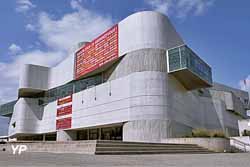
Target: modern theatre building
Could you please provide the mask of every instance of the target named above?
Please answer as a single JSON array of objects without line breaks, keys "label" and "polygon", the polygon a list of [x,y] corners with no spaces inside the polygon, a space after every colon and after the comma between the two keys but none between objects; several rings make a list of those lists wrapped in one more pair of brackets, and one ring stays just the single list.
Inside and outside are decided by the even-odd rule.
[{"label": "modern theatre building", "polygon": [[129,16],[90,42],[82,42],[74,54],[70,55],[63,61],[55,67],[47,67],[28,64],[23,66],[20,75],[18,94],[18,100],[1,106],[0,115],[10,118],[8,132],[8,137],[23,140],[55,140],[59,141],[76,140],[94,140],[92,139],[155,142],[160,142],[164,139],[174,137],[183,137],[189,135],[193,129],[201,128],[219,130],[224,132],[227,136],[238,135],[238,120],[247,118],[246,112],[249,99],[248,93],[243,91],[219,84],[213,82],[211,68],[193,51],[188,47],[172,25],[167,17],[157,12],[145,11]]}]

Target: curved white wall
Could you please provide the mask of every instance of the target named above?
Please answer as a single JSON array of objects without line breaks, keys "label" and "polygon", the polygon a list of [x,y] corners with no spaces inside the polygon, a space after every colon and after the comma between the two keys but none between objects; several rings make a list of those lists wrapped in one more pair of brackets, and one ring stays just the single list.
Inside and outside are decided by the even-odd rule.
[{"label": "curved white wall", "polygon": [[[22,134],[36,134],[54,132],[56,131],[56,118],[57,102],[52,102],[45,106],[46,107],[40,106],[38,105],[38,101],[37,99],[27,98],[20,98],[16,104],[14,108],[14,111],[10,121],[9,128],[9,136],[17,135]],[[15,127],[14,128],[13,123],[15,123]]]},{"label": "curved white wall", "polygon": [[[227,111],[225,103],[221,100],[207,97],[200,97],[196,96],[191,92],[187,92],[183,86],[174,78],[168,76],[166,72],[148,71],[142,72],[135,72],[123,77],[109,81],[94,87],[84,90],[73,95],[72,129],[97,126],[111,124],[126,122],[124,128],[124,140],[131,141],[145,141],[158,142],[163,138],[183,135],[191,128],[200,128],[223,129],[230,128],[235,129],[237,126],[237,117],[233,114]],[[56,115],[57,105],[56,101],[50,103],[43,108],[38,107],[37,100],[20,98],[17,103],[11,121],[9,131],[11,135],[21,133],[47,133],[56,131]],[[16,128],[14,129],[11,124],[16,121]],[[153,135],[149,136],[150,132]]]},{"label": "curved white wall", "polygon": [[[42,118],[43,112],[43,108],[40,106],[38,106],[38,101],[37,99],[25,98],[20,98],[14,107],[14,111],[12,116],[11,119],[9,127],[9,135],[11,136],[17,134],[23,134],[21,133],[31,134],[38,133],[39,131],[39,123]],[[13,125],[15,122],[15,128]]]},{"label": "curved white wall", "polygon": [[[82,91],[73,95],[73,101],[72,128],[76,128],[109,124],[124,122],[134,120],[140,120],[147,119],[145,120],[157,119],[166,120],[166,107],[165,103],[166,97],[166,73],[162,72],[148,72],[139,72],[133,73],[127,76],[104,83],[95,87]],[[109,92],[112,92],[110,97]]]},{"label": "curved white wall", "polygon": [[168,18],[164,15],[157,12],[147,11],[143,12],[139,12],[129,16],[120,22],[119,23],[119,57],[129,52],[140,49],[147,48],[158,48],[167,49],[178,46],[184,44],[183,40],[181,38],[175,30]]},{"label": "curved white wall", "polygon": [[29,64],[26,64],[22,67],[20,76],[19,85],[19,89],[23,89],[46,90],[62,85],[71,81],[74,79],[74,54],[72,54],[69,56],[63,61],[56,66],[51,68],[47,67]]},{"label": "curved white wall", "polygon": [[30,64],[27,64],[23,65],[21,70],[19,82],[19,88],[27,88],[43,90],[47,90],[48,88],[48,82],[49,68],[47,67],[35,65]]},{"label": "curved white wall", "polygon": [[[167,75],[163,72],[151,72],[147,71],[145,72],[136,72],[124,77],[107,82],[97,86],[82,91],[73,95],[72,127],[73,128],[78,128],[101,125],[125,122],[135,120],[167,120],[166,113],[167,108],[165,104],[166,102],[166,83]],[[45,106],[38,106],[38,102],[36,99],[20,98],[16,104],[9,128],[9,135],[25,133],[47,133],[56,131],[56,118],[57,102],[52,102]],[[14,129],[12,125],[16,121],[16,126]]]}]

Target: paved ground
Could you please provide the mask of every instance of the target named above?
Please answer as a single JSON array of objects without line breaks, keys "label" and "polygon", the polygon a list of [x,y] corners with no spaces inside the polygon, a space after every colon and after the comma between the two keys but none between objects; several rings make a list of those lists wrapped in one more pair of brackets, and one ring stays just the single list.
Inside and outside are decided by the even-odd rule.
[{"label": "paved ground", "polygon": [[24,153],[20,155],[12,155],[5,152],[0,152],[0,166],[9,167],[19,166],[28,167],[46,166],[47,167],[68,167],[72,166],[95,167],[108,167],[117,166],[121,167],[125,166],[134,167],[153,167],[151,166],[158,167],[216,167],[214,166],[221,167],[250,167],[250,153],[215,154],[191,154],[153,155],[102,155],[92,155],[70,154],[64,154],[42,153]]}]

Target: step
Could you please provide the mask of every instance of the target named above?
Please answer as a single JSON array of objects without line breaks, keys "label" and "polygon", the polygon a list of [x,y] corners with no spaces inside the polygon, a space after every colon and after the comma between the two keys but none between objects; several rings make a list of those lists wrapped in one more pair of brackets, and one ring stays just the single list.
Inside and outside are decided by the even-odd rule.
[{"label": "step", "polygon": [[199,146],[161,146],[147,145],[105,145],[107,144],[103,145],[98,145],[100,144],[96,145],[96,147],[142,147],[140,148],[144,147],[148,147],[161,148],[178,148],[182,149],[186,148],[193,149],[191,148],[196,148]]},{"label": "step", "polygon": [[102,154],[188,154],[186,153],[191,154],[207,154],[212,153],[214,152],[208,151],[192,150],[187,151],[179,150],[180,151],[176,150],[171,151],[161,150],[153,151],[155,150],[151,151],[97,151],[94,153],[99,155]]},{"label": "step", "polygon": [[108,144],[117,144],[115,145],[120,144],[132,144],[130,145],[136,144],[151,145],[160,145],[158,146],[171,145],[175,146],[178,145],[176,146],[182,145],[187,146],[185,145],[194,146],[198,146],[195,144],[183,144],[167,143],[149,143],[145,142],[147,143],[141,142],[133,142],[125,141],[121,141],[109,140],[111,141],[107,140],[97,140],[97,144],[105,144],[103,143]]},{"label": "step", "polygon": [[199,153],[205,154],[209,153],[213,153],[213,152],[206,149],[195,144],[181,144],[155,143],[151,143],[133,142],[113,141],[97,141],[95,154],[176,154],[187,153],[189,154],[194,153],[198,154]]},{"label": "step", "polygon": [[197,145],[180,144],[174,144],[176,145],[170,144],[156,144],[138,143],[139,144],[135,143],[98,143],[95,145],[100,146],[112,146],[110,147],[115,146],[147,146],[162,147],[167,147],[165,146],[170,147],[197,147]]},{"label": "step", "polygon": [[156,148],[148,147],[150,148],[146,147],[140,148],[136,147],[134,148],[118,147],[112,147],[114,148],[106,147],[98,147],[97,146],[96,151],[135,151],[139,150],[138,151],[150,150],[154,151],[152,150],[156,151],[158,150],[162,151],[160,150],[173,151],[175,150],[180,151],[178,150],[182,151],[180,150],[188,151],[197,150],[204,151],[208,151],[207,149],[201,148],[197,147],[199,148],[191,148],[193,149],[186,148],[182,149],[178,148],[179,149],[173,148]]},{"label": "step", "polygon": [[117,146],[111,146],[113,147],[102,145],[101,147],[100,145],[95,148],[136,148],[140,149],[147,148],[162,149],[198,149],[196,148],[202,149],[206,149],[206,148],[198,146],[197,144],[197,146],[189,147],[170,147],[166,146],[162,147],[146,146],[119,146],[121,145]]}]

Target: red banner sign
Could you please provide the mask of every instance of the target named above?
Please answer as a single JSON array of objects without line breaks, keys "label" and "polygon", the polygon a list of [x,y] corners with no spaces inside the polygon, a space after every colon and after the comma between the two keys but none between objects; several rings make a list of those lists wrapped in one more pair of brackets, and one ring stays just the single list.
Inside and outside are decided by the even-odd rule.
[{"label": "red banner sign", "polygon": [[72,114],[72,95],[66,97],[59,99],[58,98],[57,105],[57,114],[56,127],[57,131],[59,129],[64,129],[71,128],[71,119],[72,119],[70,114]]},{"label": "red banner sign", "polygon": [[90,43],[89,43],[84,46],[76,53],[75,64],[75,78],[77,79],[86,74],[94,70],[111,61],[117,58],[118,58],[118,25],[115,25]]},{"label": "red banner sign", "polygon": [[57,109],[57,117],[65,115],[72,114],[72,105],[70,105],[68,106],[62,107]]},{"label": "red banner sign", "polygon": [[56,128],[57,130],[62,129],[66,129],[71,128],[71,126],[72,118],[70,117],[66,118],[64,118],[62,119],[56,120]]},{"label": "red banner sign", "polygon": [[72,95],[66,97],[59,99],[58,98],[57,104],[58,106],[61,105],[72,102]]}]

